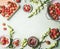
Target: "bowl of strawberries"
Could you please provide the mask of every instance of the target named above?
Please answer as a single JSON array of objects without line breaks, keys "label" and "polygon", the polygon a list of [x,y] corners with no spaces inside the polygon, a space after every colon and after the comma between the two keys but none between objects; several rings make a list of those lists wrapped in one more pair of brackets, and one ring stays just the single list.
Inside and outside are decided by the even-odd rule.
[{"label": "bowl of strawberries", "polygon": [[51,2],[50,2],[47,7],[48,16],[48,20],[49,19],[57,21],[60,21],[60,1],[59,0],[55,0]]},{"label": "bowl of strawberries", "polygon": [[10,42],[10,38],[8,38],[8,37],[3,35],[3,36],[0,37],[0,44],[2,47],[6,47],[9,46]]},{"label": "bowl of strawberries", "polygon": [[54,40],[57,39],[55,40],[59,40],[60,36],[59,38],[60,34],[60,32],[58,28],[52,28],[49,33],[50,38]]}]

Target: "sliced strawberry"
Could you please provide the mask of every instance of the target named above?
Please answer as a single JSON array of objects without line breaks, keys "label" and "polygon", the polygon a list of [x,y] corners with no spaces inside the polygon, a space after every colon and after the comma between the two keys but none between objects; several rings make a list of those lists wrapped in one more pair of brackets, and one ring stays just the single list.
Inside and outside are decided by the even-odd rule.
[{"label": "sliced strawberry", "polygon": [[5,11],[5,6],[2,6],[2,13],[6,12]]},{"label": "sliced strawberry", "polygon": [[18,7],[17,6],[14,2],[13,6],[14,4],[14,7]]},{"label": "sliced strawberry", "polygon": [[5,10],[7,11],[4,12],[8,12],[6,13],[10,12],[10,8],[6,8]]},{"label": "sliced strawberry", "polygon": [[4,9],[5,9],[5,8],[4,4],[3,6],[0,7]]},{"label": "sliced strawberry", "polygon": [[59,20],[58,16],[57,18],[56,16],[55,20]]},{"label": "sliced strawberry", "polygon": [[50,13],[51,15],[53,12],[53,10],[51,10]]},{"label": "sliced strawberry", "polygon": [[5,17],[5,13],[1,13],[2,16]]},{"label": "sliced strawberry", "polygon": [[52,7],[49,7],[49,10],[52,10]]},{"label": "sliced strawberry", "polygon": [[54,21],[56,17],[56,16],[55,14],[53,17]]},{"label": "sliced strawberry", "polygon": [[6,44],[9,44],[9,42],[7,38],[6,39]]},{"label": "sliced strawberry", "polygon": [[58,37],[60,34],[60,32],[58,32],[57,35]]},{"label": "sliced strawberry", "polygon": [[20,0],[16,0],[17,3],[20,3],[22,1]]},{"label": "sliced strawberry", "polygon": [[10,9],[12,7],[14,7],[13,3],[11,3],[10,5]]},{"label": "sliced strawberry", "polygon": [[0,13],[2,13],[2,10],[0,10]]},{"label": "sliced strawberry", "polygon": [[2,13],[5,13],[5,9],[2,9]]}]

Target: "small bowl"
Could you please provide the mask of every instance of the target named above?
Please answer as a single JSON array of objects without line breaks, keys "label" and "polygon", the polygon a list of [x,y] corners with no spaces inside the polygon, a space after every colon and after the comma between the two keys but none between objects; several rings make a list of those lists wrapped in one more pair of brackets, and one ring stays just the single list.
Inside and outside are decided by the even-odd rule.
[{"label": "small bowl", "polygon": [[[12,43],[13,45],[14,47],[18,47],[20,44],[20,40],[17,38],[15,38],[15,40],[14,38]],[[17,46],[13,44],[14,40],[15,41],[18,40],[19,40],[19,45]]]},{"label": "small bowl", "polygon": [[[50,32],[49,32],[49,36],[51,39],[53,39],[53,40],[59,40],[60,39],[60,29],[57,28],[53,28],[50,30]],[[55,32],[54,30],[53,31],[51,31],[52,29],[55,29],[57,32]],[[55,38],[52,38],[52,36]],[[51,34],[51,33],[53,33]],[[52,34],[53,34],[53,35]],[[52,36],[51,35],[52,35]],[[56,37],[55,37],[56,36]]]},{"label": "small bowl", "polygon": [[9,42],[9,43],[5,45],[0,45],[3,47],[8,47],[10,43],[10,38],[7,36],[4,35],[0,37],[1,39],[1,37],[5,37],[8,38]]},{"label": "small bowl", "polygon": [[24,4],[23,9],[24,11],[24,6],[26,5],[30,5],[30,9],[31,7],[30,11],[27,12],[27,11],[24,12],[30,13],[33,9],[32,5],[30,4],[26,4],[28,3]]}]

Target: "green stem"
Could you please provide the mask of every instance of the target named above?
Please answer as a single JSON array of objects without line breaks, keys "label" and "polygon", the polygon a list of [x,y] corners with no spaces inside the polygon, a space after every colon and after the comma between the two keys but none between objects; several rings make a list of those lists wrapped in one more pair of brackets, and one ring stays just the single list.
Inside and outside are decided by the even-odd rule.
[{"label": "green stem", "polygon": [[[47,0],[42,3],[42,1],[41,1],[41,5],[36,8],[35,11],[30,14],[30,16],[28,18],[31,18],[33,16],[37,14],[43,9],[42,7],[44,7],[45,4],[47,4],[50,0]],[[42,9],[41,9],[42,8]],[[37,12],[38,11],[38,12]]]},{"label": "green stem", "polygon": [[13,40],[14,39],[10,38],[10,45],[7,47],[12,48],[13,48],[13,43],[12,45]]}]

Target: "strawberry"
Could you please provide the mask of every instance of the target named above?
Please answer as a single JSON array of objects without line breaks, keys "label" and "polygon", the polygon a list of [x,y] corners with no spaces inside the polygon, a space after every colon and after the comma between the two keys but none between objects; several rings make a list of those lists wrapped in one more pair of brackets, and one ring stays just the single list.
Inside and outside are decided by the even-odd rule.
[{"label": "strawberry", "polygon": [[5,17],[5,13],[1,13],[2,16]]},{"label": "strawberry", "polygon": [[20,0],[16,0],[17,3],[20,3],[22,1]]},{"label": "strawberry", "polygon": [[4,23],[1,25],[6,26],[6,24]]},{"label": "strawberry", "polygon": [[52,43],[49,41],[44,41],[49,45]]},{"label": "strawberry", "polygon": [[0,10],[0,13],[2,13],[2,10]]},{"label": "strawberry", "polygon": [[3,28],[3,30],[7,30],[7,28]]},{"label": "strawberry", "polygon": [[6,12],[5,11],[5,6],[2,6],[2,13]]}]

